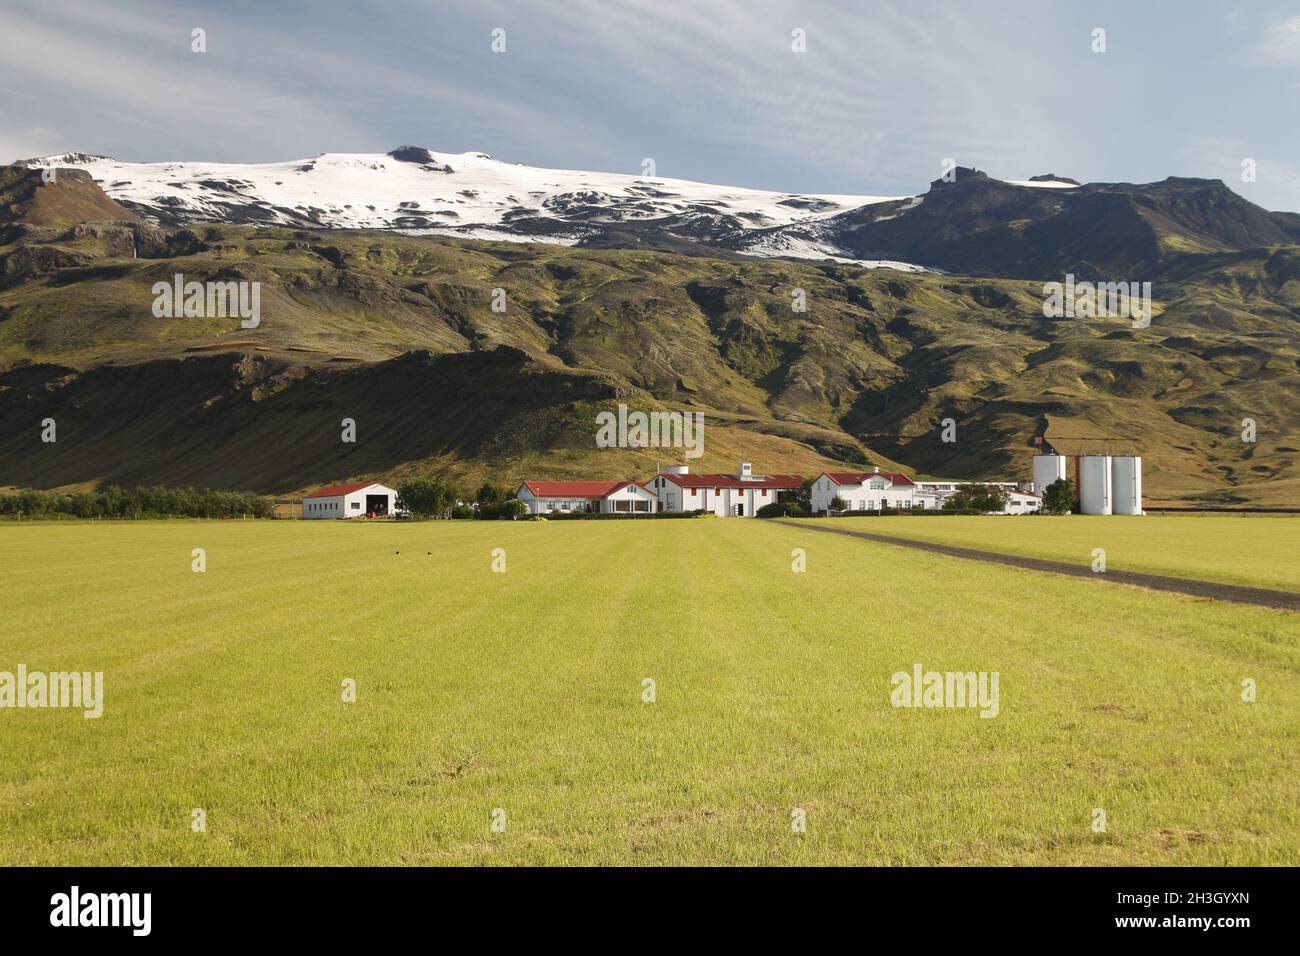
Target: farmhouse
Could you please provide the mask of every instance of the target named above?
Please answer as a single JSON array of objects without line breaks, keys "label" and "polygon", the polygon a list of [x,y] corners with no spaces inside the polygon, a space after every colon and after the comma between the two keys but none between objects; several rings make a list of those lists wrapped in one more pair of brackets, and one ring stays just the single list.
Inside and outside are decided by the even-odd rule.
[{"label": "farmhouse", "polygon": [[810,495],[811,510],[815,513],[829,510],[835,497],[842,498],[848,511],[894,509],[905,509],[932,506],[933,497],[918,497],[916,483],[902,473],[882,472],[877,467],[870,472],[824,472],[813,483]]},{"label": "farmhouse", "polygon": [[882,472],[877,468],[869,472],[825,472],[814,481],[810,497],[811,510],[815,513],[829,510],[835,497],[843,500],[848,511],[895,510],[919,509],[930,510],[942,509],[947,498],[967,485],[984,485],[1000,489],[1008,495],[1002,514],[1023,514],[1038,511],[1042,503],[1039,495],[1020,490],[1020,486],[1013,482],[916,481],[900,473]]},{"label": "farmhouse", "polygon": [[530,514],[589,512],[598,513],[653,513],[656,509],[656,497],[641,483],[634,481],[613,481],[580,480],[576,481],[523,481],[515,495],[527,505]]},{"label": "farmhouse", "polygon": [[736,474],[691,474],[686,465],[669,465],[645,485],[656,495],[661,511],[706,511],[725,517],[730,516],[754,517],[758,509],[777,502],[779,492],[801,488],[803,479],[796,475],[759,476],[754,474],[750,463],[742,462]]},{"label": "farmhouse", "polygon": [[335,485],[322,488],[303,497],[302,502],[302,519],[327,519],[388,516],[397,514],[397,492],[393,489],[378,483],[362,483]]},{"label": "farmhouse", "polygon": [[587,512],[610,513],[640,513],[705,511],[722,516],[753,517],[760,507],[776,502],[779,491],[800,488],[803,478],[793,475],[760,476],[753,474],[751,463],[742,463],[737,474],[691,474],[686,465],[670,465],[649,481],[523,481],[516,496],[527,505],[530,514]]}]

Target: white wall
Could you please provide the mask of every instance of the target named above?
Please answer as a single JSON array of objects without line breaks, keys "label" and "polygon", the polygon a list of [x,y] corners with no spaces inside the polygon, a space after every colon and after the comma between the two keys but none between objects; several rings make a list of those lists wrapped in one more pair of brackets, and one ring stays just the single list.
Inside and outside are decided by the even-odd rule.
[{"label": "white wall", "polygon": [[567,513],[595,511],[603,510],[599,501],[593,503],[591,499],[584,497],[563,496],[559,497],[535,496],[527,487],[521,487],[517,495],[528,507],[530,514]]},{"label": "white wall", "polygon": [[638,511],[630,513],[653,513],[657,508],[657,499],[654,493],[638,486],[630,485],[620,489],[604,499],[564,496],[558,497],[536,496],[523,484],[518,491],[518,498],[527,504],[530,514],[569,513],[593,511],[603,513],[626,513],[621,510],[624,506],[615,507],[613,502],[644,502],[648,507],[649,511]]},{"label": "white wall", "polygon": [[342,495],[317,498],[303,498],[303,519],[336,519],[344,516]]},{"label": "white wall", "polygon": [[344,498],[343,518],[367,517],[366,500],[368,496],[374,496],[383,495],[387,500],[387,512],[390,516],[397,513],[396,501],[397,495],[396,491],[378,485],[351,493]]},{"label": "white wall", "polygon": [[1041,499],[1030,495],[1018,492],[1009,492],[1007,503],[1002,513],[1009,514],[1025,514],[1038,511],[1041,505]]},{"label": "white wall", "polygon": [[382,485],[375,484],[344,496],[333,496],[310,498],[304,498],[302,502],[302,519],[332,519],[366,517],[366,498],[370,495],[385,495],[388,500],[388,515],[397,514],[397,491]]},{"label": "white wall", "polygon": [[[754,517],[758,509],[779,500],[778,490],[771,488],[718,486],[717,490],[712,486],[697,488],[682,488],[661,476],[651,481],[651,487],[657,490],[660,511],[691,511],[702,510],[722,517],[735,516]],[[738,506],[743,509],[741,515],[736,515]]]},{"label": "white wall", "polygon": [[612,493],[600,502],[600,510],[604,513],[652,513],[656,510],[657,499],[655,494],[637,485],[629,485]]},{"label": "white wall", "polygon": [[838,496],[844,500],[849,511],[867,511],[885,508],[902,510],[921,506],[915,501],[915,486],[892,486],[887,479],[875,476],[869,478],[861,484],[849,485],[837,485],[828,477],[822,476],[813,484],[810,503],[813,512],[828,510],[834,497]]}]

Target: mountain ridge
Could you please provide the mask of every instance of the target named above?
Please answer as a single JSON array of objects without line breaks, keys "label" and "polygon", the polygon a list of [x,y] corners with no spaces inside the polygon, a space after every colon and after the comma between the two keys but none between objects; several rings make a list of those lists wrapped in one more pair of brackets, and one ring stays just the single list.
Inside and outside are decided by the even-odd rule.
[{"label": "mountain ridge", "polygon": [[1178,253],[1226,251],[1300,241],[1300,215],[1270,212],[1238,196],[1222,180],[1172,176],[1154,183],[1084,183],[1040,174],[1023,181],[998,180],[977,169],[959,166],[931,182],[926,193],[903,197],[786,193],[657,177],[541,168],[496,160],[484,152],[448,154],[409,144],[382,154],[321,154],[313,158],[272,164],[127,163],[78,151],[19,161],[26,168],[78,167],[91,174],[109,197],[155,225],[180,226],[204,223],[383,229],[412,234],[599,247],[662,248],[679,252],[823,260],[874,267],[1022,278],[1053,278],[1067,272],[1086,278],[1137,281]]},{"label": "mountain ridge", "polygon": [[[1124,319],[1063,321],[1044,318],[1041,280],[860,268],[851,263],[748,257],[700,246],[677,250],[484,241],[390,231],[217,224],[157,226],[105,204],[111,220],[70,222],[83,199],[102,192],[85,171],[46,183],[39,168],[6,167],[0,177],[23,201],[0,205],[0,485],[74,486],[109,481],[182,482],[282,492],[321,481],[440,472],[466,480],[641,474],[663,453],[593,448],[595,407],[621,400],[652,408],[704,411],[710,424],[705,467],[725,471],[744,457],[768,471],[807,473],[840,464],[973,478],[1023,478],[1036,434],[1058,443],[1101,438],[1146,455],[1151,496],[1192,501],[1293,503],[1300,484],[1300,247],[1291,244],[1159,253],[1146,267],[1155,284],[1153,323],[1141,329]],[[264,320],[256,330],[240,329],[238,318],[159,318],[151,309],[153,286],[182,273],[193,282],[259,282]],[[933,188],[990,213],[993,225],[953,223],[948,241],[965,248],[997,223],[998,207],[1025,194],[973,177]],[[1179,229],[1216,229],[1216,201],[1179,209],[1195,183],[1168,186]],[[351,401],[376,443],[357,456],[338,454],[337,424]],[[67,440],[33,450],[34,425],[53,416]],[[1134,250],[1151,250],[1151,236],[1126,213]],[[1236,435],[1247,416],[1259,422],[1261,441],[1244,445]],[[938,422],[956,420],[960,441],[940,441]],[[1111,192],[1099,200],[1132,211],[1133,200]],[[489,404],[474,398],[487,381],[495,392]]]}]

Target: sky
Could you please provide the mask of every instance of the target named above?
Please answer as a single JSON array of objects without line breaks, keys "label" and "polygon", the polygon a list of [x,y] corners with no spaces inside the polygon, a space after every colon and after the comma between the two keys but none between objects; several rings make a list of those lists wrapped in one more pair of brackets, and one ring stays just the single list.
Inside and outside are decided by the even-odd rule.
[{"label": "sky", "polygon": [[[804,193],[899,195],[923,192],[949,159],[1007,180],[1051,173],[1084,181],[1151,182],[1173,175],[1221,179],[1243,196],[1270,209],[1300,211],[1300,5],[1293,0],[1100,2],[964,0],[778,2],[774,0],[397,0],[369,3],[112,0],[0,0],[0,162],[76,150],[132,161],[272,162],[335,152],[384,152],[409,143],[442,152],[478,151],[531,165],[641,174],[648,158],[659,176]],[[204,30],[206,53],[192,50],[195,29]],[[492,50],[497,30],[504,31],[504,52]],[[1253,182],[1242,178],[1246,160],[1253,160]]]}]

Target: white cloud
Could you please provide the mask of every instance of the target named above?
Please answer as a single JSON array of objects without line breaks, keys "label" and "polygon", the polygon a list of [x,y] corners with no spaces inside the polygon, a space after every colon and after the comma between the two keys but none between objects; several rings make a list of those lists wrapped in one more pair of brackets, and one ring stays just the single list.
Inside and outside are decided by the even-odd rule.
[{"label": "white cloud", "polygon": [[1255,54],[1265,60],[1276,63],[1293,64],[1300,63],[1300,14],[1280,23],[1272,25],[1268,28],[1266,37],[1255,46]]}]

